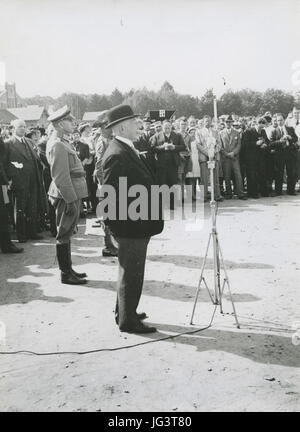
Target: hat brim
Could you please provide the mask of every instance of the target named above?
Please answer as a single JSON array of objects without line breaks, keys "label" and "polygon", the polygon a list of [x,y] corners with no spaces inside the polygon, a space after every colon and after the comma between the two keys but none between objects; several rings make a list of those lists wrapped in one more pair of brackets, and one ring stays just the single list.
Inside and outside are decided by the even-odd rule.
[{"label": "hat brim", "polygon": [[106,123],[105,129],[107,129],[117,124],[132,118],[140,117],[140,114],[135,114],[133,115],[127,116],[116,120],[107,124]]}]

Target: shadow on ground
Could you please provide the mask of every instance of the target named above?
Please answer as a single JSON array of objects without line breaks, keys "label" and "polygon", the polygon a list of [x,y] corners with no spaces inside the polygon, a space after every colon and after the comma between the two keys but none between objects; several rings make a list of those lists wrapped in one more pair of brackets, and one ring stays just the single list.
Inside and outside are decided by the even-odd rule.
[{"label": "shadow on ground", "polygon": [[[300,352],[298,348],[292,344],[291,338],[277,335],[248,333],[242,330],[234,331],[215,330],[211,328],[192,335],[186,335],[180,336],[173,340],[174,343],[189,345],[194,347],[200,352],[212,350],[225,352],[249,359],[258,363],[277,365],[292,367],[299,367],[300,361]],[[153,339],[158,339],[165,336],[169,336],[169,334],[163,332],[181,333],[196,330],[195,326],[193,327],[187,327],[165,324],[149,323],[149,325],[153,325],[158,329],[158,333],[146,336]]]}]

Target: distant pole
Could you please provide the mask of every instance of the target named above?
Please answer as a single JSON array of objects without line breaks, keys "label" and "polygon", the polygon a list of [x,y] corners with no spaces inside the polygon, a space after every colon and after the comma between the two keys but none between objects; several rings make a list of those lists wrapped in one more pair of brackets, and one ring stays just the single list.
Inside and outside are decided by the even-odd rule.
[{"label": "distant pole", "polygon": [[217,126],[218,119],[217,110],[217,98],[215,94],[213,97],[213,102],[214,114],[215,126]]}]

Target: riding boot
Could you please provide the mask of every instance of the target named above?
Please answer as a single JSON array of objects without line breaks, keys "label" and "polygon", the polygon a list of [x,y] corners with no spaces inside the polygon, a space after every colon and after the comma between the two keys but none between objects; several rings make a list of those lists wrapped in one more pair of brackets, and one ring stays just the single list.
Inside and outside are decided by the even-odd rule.
[{"label": "riding boot", "polygon": [[81,279],[76,276],[72,271],[72,270],[69,251],[69,245],[68,243],[65,243],[61,244],[57,244],[56,247],[57,258],[58,262],[59,268],[61,271],[61,282],[65,284],[77,285],[84,284],[87,282],[85,279]]},{"label": "riding boot", "polygon": [[69,240],[68,245],[68,249],[69,259],[71,266],[71,270],[74,275],[78,278],[86,278],[87,276],[87,274],[85,273],[79,273],[75,271],[72,267],[71,252],[71,243]]}]

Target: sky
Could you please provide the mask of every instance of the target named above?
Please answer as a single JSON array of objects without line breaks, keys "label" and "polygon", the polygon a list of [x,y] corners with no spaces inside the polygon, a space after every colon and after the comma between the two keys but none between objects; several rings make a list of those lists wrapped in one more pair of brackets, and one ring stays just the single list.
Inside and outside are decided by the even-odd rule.
[{"label": "sky", "polygon": [[157,91],[165,80],[169,81],[178,93],[200,96],[210,87],[219,95],[230,88],[235,90],[245,88],[263,91],[271,87],[293,92],[292,65],[300,60],[300,0],[96,0],[0,0],[1,23],[0,28],[0,82],[16,82],[17,90],[21,97],[30,97],[38,94],[56,97],[65,92],[110,94],[116,86],[122,92],[144,87]]}]

